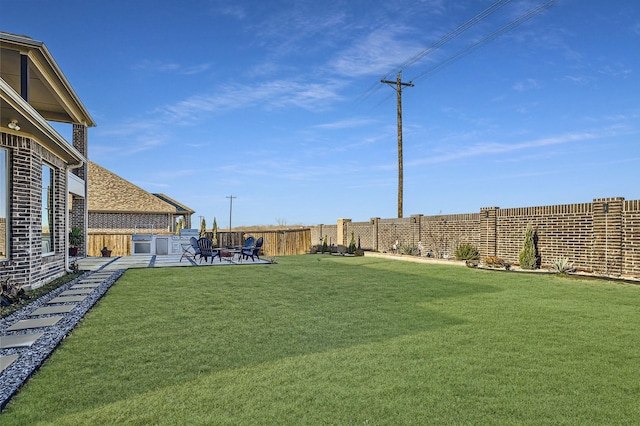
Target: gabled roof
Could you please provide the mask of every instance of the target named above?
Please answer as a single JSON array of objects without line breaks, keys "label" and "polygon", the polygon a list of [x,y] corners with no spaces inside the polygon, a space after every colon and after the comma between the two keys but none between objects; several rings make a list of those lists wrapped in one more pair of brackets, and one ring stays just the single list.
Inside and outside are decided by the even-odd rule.
[{"label": "gabled roof", "polygon": [[[69,164],[82,164],[86,158],[69,143],[50,125],[48,121],[82,124],[92,127],[95,123],[78,97],[44,44],[29,37],[0,31],[0,126],[3,132],[23,134],[35,139],[53,153]],[[19,129],[9,127],[9,123],[15,121]],[[28,95],[22,92],[26,85]]]},{"label": "gabled roof", "polygon": [[190,214],[194,214],[196,212],[195,211],[162,193],[155,193],[151,194],[159,198],[163,201],[169,204],[173,205],[178,213]]},{"label": "gabled roof", "polygon": [[28,57],[29,104],[43,117],[49,121],[83,124],[93,128],[96,124],[84,106],[43,42],[35,40],[27,36],[0,32],[0,77],[18,93],[20,93],[21,83],[21,61],[23,56]]},{"label": "gabled roof", "polygon": [[[184,213],[175,205],[163,200],[91,161],[88,161],[88,212],[117,213],[154,213],[179,214]],[[185,211],[193,211],[185,208]]]}]

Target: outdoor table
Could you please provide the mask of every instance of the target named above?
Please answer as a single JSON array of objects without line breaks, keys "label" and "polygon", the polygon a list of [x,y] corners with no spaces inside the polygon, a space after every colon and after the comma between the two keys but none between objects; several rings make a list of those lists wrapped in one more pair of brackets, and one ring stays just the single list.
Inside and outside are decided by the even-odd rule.
[{"label": "outdoor table", "polygon": [[220,263],[224,257],[228,262],[232,262],[235,256],[235,255],[239,255],[239,260],[241,261],[242,260],[241,251],[238,247],[234,246],[235,247],[221,247],[213,249],[219,253]]}]

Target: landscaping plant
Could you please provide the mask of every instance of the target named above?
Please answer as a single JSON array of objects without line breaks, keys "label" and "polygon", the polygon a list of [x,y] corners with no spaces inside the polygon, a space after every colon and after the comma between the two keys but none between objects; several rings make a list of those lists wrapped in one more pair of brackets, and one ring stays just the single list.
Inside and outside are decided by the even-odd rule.
[{"label": "landscaping plant", "polygon": [[574,272],[575,270],[574,264],[570,262],[568,258],[557,258],[550,265],[549,269],[556,273],[563,274]]},{"label": "landscaping plant", "polygon": [[537,250],[537,231],[533,225],[530,222],[526,227],[524,235],[524,247],[519,256],[519,260],[520,268],[528,270],[536,269],[538,266],[540,261]]},{"label": "landscaping plant", "polygon": [[456,259],[461,260],[477,260],[480,258],[479,253],[477,247],[471,244],[467,243],[463,243],[456,247],[455,254]]}]

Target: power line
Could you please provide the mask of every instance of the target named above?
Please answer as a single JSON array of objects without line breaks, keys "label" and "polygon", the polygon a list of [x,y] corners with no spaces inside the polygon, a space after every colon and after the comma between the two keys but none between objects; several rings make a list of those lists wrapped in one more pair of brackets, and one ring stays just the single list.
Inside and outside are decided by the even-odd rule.
[{"label": "power line", "polygon": [[[488,7],[478,13],[456,28],[440,38],[440,39],[418,53],[404,62],[398,67],[386,74],[382,79],[386,79],[390,74],[395,73],[402,72],[402,70],[407,68],[437,49],[460,35],[465,31],[477,24],[497,11],[509,3],[512,0],[497,0]],[[361,98],[362,99],[366,98],[380,87],[375,82],[364,94]]]},{"label": "power line", "polygon": [[557,0],[549,0],[544,3],[531,10],[508,24],[502,27],[480,40],[468,46],[464,49],[453,55],[441,62],[419,74],[411,80],[416,80],[427,75],[432,74],[444,67],[477,49],[482,46],[494,40],[501,35],[509,31],[525,22],[552,6]]},{"label": "power line", "polygon": [[468,20],[429,46],[400,65],[400,69],[406,69],[443,45],[457,37],[467,30],[474,26],[500,9],[509,3],[512,0],[498,0],[487,8],[478,13]]}]

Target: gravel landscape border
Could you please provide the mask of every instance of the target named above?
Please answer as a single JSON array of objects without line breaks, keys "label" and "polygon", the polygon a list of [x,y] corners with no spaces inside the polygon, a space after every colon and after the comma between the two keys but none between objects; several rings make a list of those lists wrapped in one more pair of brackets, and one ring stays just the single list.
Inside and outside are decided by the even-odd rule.
[{"label": "gravel landscape border", "polygon": [[[4,356],[13,355],[21,355],[15,361],[0,373],[0,413],[11,399],[31,376],[36,372],[64,339],[76,326],[86,314],[122,275],[127,269],[109,271],[110,275],[83,301],[79,303],[56,324],[52,326],[16,332],[12,334],[24,334],[38,332],[45,333],[42,337],[38,338],[31,346],[6,349],[0,349],[0,354]],[[0,337],[6,333],[6,329],[20,320],[28,319],[30,314],[73,286],[93,275],[100,273],[104,275],[104,271],[99,270],[86,273],[40,297],[25,307],[5,317],[0,319]]]}]

